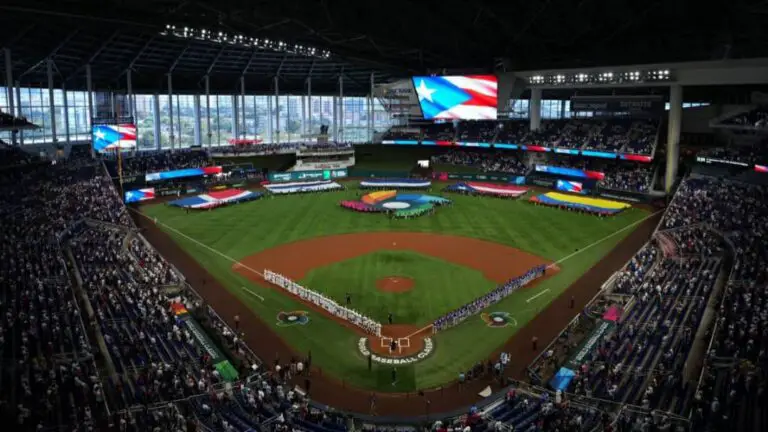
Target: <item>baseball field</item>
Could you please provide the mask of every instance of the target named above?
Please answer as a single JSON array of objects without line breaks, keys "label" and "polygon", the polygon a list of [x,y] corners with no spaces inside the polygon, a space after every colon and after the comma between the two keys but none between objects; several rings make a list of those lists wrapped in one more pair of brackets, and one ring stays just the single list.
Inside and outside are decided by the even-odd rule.
[{"label": "baseball field", "polygon": [[[341,208],[338,201],[358,197],[354,181],[348,183],[348,190],[323,194],[282,196],[201,212],[189,212],[161,204],[143,206],[141,211],[208,272],[209,281],[193,280],[199,276],[189,274],[188,264],[177,265],[196,287],[201,285],[205,299],[222,314],[241,314],[242,328],[255,351],[268,361],[286,351],[260,352],[260,342],[277,335],[297,358],[305,358],[311,351],[312,365],[324,376],[351,388],[400,393],[449,385],[463,371],[499,352],[507,341],[589,269],[594,266],[649,216],[647,211],[633,208],[609,219],[533,205],[524,201],[452,195],[453,204],[425,217],[404,220],[390,219],[380,214],[361,214]],[[416,362],[397,365],[375,363],[370,367],[361,349],[361,332],[263,281],[259,274],[265,269],[273,270],[379,321],[399,336],[421,332],[431,338],[431,350]],[[455,327],[432,335],[427,326],[436,318],[468,302],[537,264],[551,264],[556,271]],[[260,327],[248,328],[251,318],[260,321]],[[413,345],[424,345],[420,338],[413,338]],[[169,246],[157,246],[167,256]],[[570,318],[578,311],[561,311]]]}]

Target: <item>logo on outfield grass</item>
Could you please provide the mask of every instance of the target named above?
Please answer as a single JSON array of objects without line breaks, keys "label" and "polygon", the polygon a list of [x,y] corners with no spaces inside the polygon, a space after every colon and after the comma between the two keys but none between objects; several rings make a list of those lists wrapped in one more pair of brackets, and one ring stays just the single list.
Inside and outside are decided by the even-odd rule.
[{"label": "logo on outfield grass", "polygon": [[496,328],[506,327],[510,325],[517,325],[516,320],[507,312],[493,312],[489,313],[482,313],[481,318],[489,327]]},{"label": "logo on outfield grass", "polygon": [[310,320],[307,311],[296,311],[286,312],[280,311],[277,316],[277,325],[280,326],[306,325]]}]

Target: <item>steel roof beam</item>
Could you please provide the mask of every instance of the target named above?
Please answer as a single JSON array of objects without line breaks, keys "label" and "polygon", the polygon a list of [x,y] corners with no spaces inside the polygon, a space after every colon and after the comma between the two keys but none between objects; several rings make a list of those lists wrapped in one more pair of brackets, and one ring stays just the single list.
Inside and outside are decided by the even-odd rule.
[{"label": "steel roof beam", "polygon": [[206,70],[206,75],[210,75],[210,74],[214,68],[226,48],[226,46],[222,46],[221,48],[211,63]]},{"label": "steel roof beam", "polygon": [[181,59],[192,45],[192,42],[189,42],[184,48],[181,52],[176,58],[170,67],[168,72],[169,74],[173,73]]},{"label": "steel roof beam", "polygon": [[37,62],[19,75],[19,79],[20,78],[41,66],[46,60],[54,57],[79,31],[79,29],[75,29],[75,30],[71,32],[50,52],[44,57]]},{"label": "steel roof beam", "polygon": [[255,48],[252,52],[250,57],[246,65],[241,74],[241,76],[245,76],[248,71],[250,68],[254,59],[255,59],[256,55],[259,52]]},{"label": "steel roof beam", "polygon": [[119,31],[115,31],[108,39],[104,41],[104,42],[88,60],[88,61],[84,63],[80,66],[68,77],[64,79],[64,82],[71,80],[76,74],[82,70],[88,65],[92,63],[109,45],[119,34]]}]

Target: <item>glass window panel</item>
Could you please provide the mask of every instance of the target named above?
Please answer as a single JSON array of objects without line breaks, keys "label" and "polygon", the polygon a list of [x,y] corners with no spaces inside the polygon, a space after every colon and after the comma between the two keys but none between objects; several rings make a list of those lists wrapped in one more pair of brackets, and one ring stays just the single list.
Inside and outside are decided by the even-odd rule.
[{"label": "glass window panel", "polygon": [[160,149],[171,149],[171,135],[173,131],[171,129],[170,106],[168,95],[159,95],[160,130]]},{"label": "glass window panel", "polygon": [[209,146],[218,145],[216,122],[217,118],[215,116],[218,108],[218,100],[216,95],[210,95],[208,96],[202,95],[200,99],[201,121],[201,144],[204,146]]},{"label": "glass window panel", "polygon": [[255,138],[259,138],[267,142],[271,142],[271,137],[269,134],[269,125],[270,117],[268,102],[269,96],[254,96],[254,101],[255,123],[254,128],[256,136]]},{"label": "glass window panel", "polygon": [[190,95],[176,95],[176,104],[174,108],[174,113],[176,122],[175,129],[176,129],[178,138],[176,142],[180,148],[186,148],[194,145],[194,120],[195,116],[194,111],[194,96]]},{"label": "glass window panel", "polygon": [[144,95],[135,95],[135,103],[136,107],[135,118],[138,140],[138,148],[142,150],[148,150],[156,148],[154,132],[155,123],[154,110],[154,95],[142,94]]},{"label": "glass window panel", "polygon": [[234,118],[234,112],[232,100],[232,95],[218,95],[218,109],[216,115],[215,129],[214,128],[214,122],[212,121],[211,128],[215,130],[214,145],[228,145],[228,142],[232,137]]},{"label": "glass window panel", "polygon": [[286,141],[293,142],[298,142],[302,140],[302,127],[303,127],[301,111],[301,96],[296,96],[288,95],[285,100],[286,105],[284,111],[286,115],[283,129],[284,131]]},{"label": "glass window panel", "polygon": [[240,121],[243,126],[243,130],[241,130],[241,137],[248,139],[255,139],[257,134],[256,131],[256,124],[257,122],[255,114],[255,96],[251,95],[246,95],[244,99],[244,103],[242,102],[243,98],[239,97],[244,106],[241,110],[243,117]]}]

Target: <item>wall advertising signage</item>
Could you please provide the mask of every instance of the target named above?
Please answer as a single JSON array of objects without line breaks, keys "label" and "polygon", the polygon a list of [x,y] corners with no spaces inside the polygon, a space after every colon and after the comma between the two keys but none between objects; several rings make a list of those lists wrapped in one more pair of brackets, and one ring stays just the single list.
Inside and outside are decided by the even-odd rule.
[{"label": "wall advertising signage", "polygon": [[537,179],[535,179],[531,182],[535,185],[550,188],[554,186],[554,181],[550,181]]},{"label": "wall advertising signage", "polygon": [[609,112],[660,113],[664,111],[665,104],[663,99],[659,97],[617,96],[573,96],[570,101],[570,110],[573,112]]},{"label": "wall advertising signage", "polygon": [[745,167],[749,167],[749,164],[743,162],[730,160],[721,159],[705,157],[701,156],[697,156],[696,161],[700,163],[711,164],[723,164],[728,165]]},{"label": "wall advertising signage", "polygon": [[301,171],[297,171],[281,173],[269,173],[269,179],[272,182],[301,181],[329,180],[348,177],[348,172],[346,168],[342,168],[340,169],[323,170]]}]

